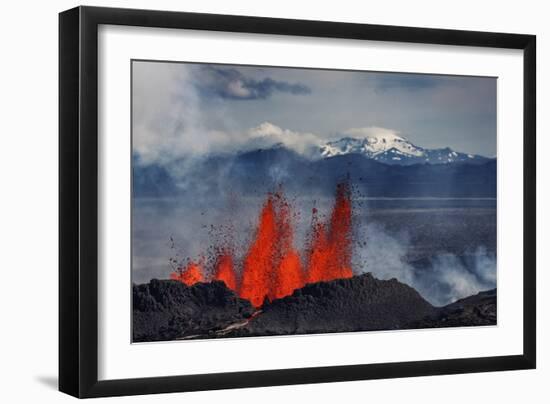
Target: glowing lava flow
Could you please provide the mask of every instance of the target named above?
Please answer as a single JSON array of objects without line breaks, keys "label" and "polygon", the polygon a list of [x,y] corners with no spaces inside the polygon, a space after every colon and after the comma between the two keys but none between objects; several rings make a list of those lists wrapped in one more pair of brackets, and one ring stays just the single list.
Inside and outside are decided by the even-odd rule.
[{"label": "glowing lava flow", "polygon": [[[351,264],[352,250],[352,207],[349,186],[345,183],[337,185],[335,201],[329,221],[323,224],[317,216],[317,209],[313,210],[312,228],[305,259],[306,267],[302,265],[299,252],[294,247],[294,233],[292,222],[291,207],[281,191],[269,194],[261,209],[254,237],[243,259],[240,284],[237,280],[233,254],[224,249],[217,257],[211,279],[223,281],[227,287],[235,291],[240,297],[249,300],[255,307],[259,307],[266,301],[281,298],[289,295],[306,284],[343,278],[349,278],[353,276]],[[201,265],[191,261],[185,269],[171,274],[171,278],[190,285],[205,281]]]}]

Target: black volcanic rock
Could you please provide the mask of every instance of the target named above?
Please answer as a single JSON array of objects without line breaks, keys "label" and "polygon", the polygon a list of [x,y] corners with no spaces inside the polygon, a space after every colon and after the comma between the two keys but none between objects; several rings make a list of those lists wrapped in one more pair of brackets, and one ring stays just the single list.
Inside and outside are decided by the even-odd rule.
[{"label": "black volcanic rock", "polygon": [[472,296],[457,301],[446,306],[440,308],[433,314],[422,319],[411,322],[404,328],[422,328],[476,326],[497,325],[497,292],[495,288],[491,290],[484,291]]},{"label": "black volcanic rock", "polygon": [[246,300],[239,298],[221,282],[199,283],[190,287],[178,281],[153,279],[149,284],[133,285],[133,342],[169,340],[194,335],[202,335],[250,317],[254,311],[252,305]]},{"label": "black volcanic rock", "polygon": [[428,303],[416,290],[396,280],[378,280],[369,273],[351,278],[311,284],[297,290],[290,296],[270,302],[266,301],[258,311],[248,301],[239,298],[221,282],[199,283],[190,287],[180,282],[168,280],[153,280],[148,284],[133,285],[133,342],[185,339],[282,335],[424,328],[496,325],[496,289],[465,298],[443,307],[437,308]]},{"label": "black volcanic rock", "polygon": [[351,278],[310,284],[296,291],[290,296],[267,303],[262,308],[262,313],[249,322],[246,326],[235,330],[225,336],[252,336],[320,333],[402,329],[405,324],[435,314],[437,310],[423,298],[416,290],[396,280],[378,280],[369,273]]}]

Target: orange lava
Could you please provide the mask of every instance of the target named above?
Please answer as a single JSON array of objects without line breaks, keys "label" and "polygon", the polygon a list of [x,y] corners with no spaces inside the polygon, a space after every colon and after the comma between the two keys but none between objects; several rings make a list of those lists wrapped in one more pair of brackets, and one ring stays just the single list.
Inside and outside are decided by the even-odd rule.
[{"label": "orange lava", "polygon": [[350,192],[347,183],[338,184],[336,194],[335,203],[331,215],[330,220],[328,224],[320,223],[317,217],[317,210],[313,211],[311,243],[306,274],[306,283],[312,283],[322,281],[328,281],[341,278],[349,278],[353,276],[351,264],[352,248],[352,229]]},{"label": "orange lava", "polygon": [[177,280],[182,282],[189,286],[191,286],[199,282],[204,282],[204,277],[202,268],[200,264],[193,262],[189,262],[185,269],[181,269],[176,272],[170,273],[170,279]]},{"label": "orange lava", "polygon": [[[328,223],[321,222],[317,216],[317,210],[313,209],[312,227],[304,267],[299,253],[294,246],[294,233],[291,207],[281,191],[269,193],[262,207],[254,236],[243,258],[240,284],[237,280],[237,271],[232,252],[223,249],[216,258],[211,279],[223,281],[229,289],[236,291],[240,297],[249,300],[254,307],[259,307],[267,300],[278,299],[289,295],[306,284],[343,278],[353,277],[351,262],[352,254],[352,207],[349,187],[347,183],[337,185],[335,201]],[[184,270],[171,274],[171,279],[178,280],[188,285],[204,281],[202,266],[191,261]]]},{"label": "orange lava", "polygon": [[290,205],[281,192],[275,195],[276,199],[277,213],[277,236],[276,247],[277,255],[274,263],[275,273],[273,278],[269,297],[272,299],[278,299],[290,295],[295,290],[304,286],[304,277],[299,253],[295,249],[293,245],[294,237],[292,224],[291,209]]},{"label": "orange lava", "polygon": [[274,285],[272,285],[271,295],[272,299],[278,299],[292,294],[294,290],[298,289],[304,286],[301,262],[299,254],[295,251],[289,251],[281,261],[277,269]]},{"label": "orange lava", "polygon": [[218,256],[215,266],[215,272],[213,278],[215,280],[223,281],[227,287],[232,290],[237,291],[237,281],[234,268],[233,259],[232,254],[225,252]]},{"label": "orange lava", "polygon": [[239,294],[241,298],[248,299],[254,306],[258,307],[262,305],[265,299],[270,293],[273,275],[277,244],[277,229],[273,196],[270,194],[265,202],[260,215],[258,227],[255,237],[244,259],[241,285]]}]

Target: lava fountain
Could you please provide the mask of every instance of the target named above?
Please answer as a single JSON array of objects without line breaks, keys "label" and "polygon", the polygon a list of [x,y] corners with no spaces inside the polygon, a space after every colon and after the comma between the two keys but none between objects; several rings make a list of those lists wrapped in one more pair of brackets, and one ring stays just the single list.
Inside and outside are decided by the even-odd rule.
[{"label": "lava fountain", "polygon": [[[352,254],[352,209],[350,189],[346,182],[337,186],[334,204],[328,222],[323,222],[319,219],[317,210],[313,208],[309,242],[304,255],[304,266],[300,254],[294,246],[294,230],[292,220],[292,208],[281,190],[268,194],[262,206],[254,236],[245,254],[240,267],[240,283],[238,279],[234,256],[230,249],[222,249],[215,261],[211,280],[223,281],[228,288],[233,290],[242,298],[249,300],[255,307],[259,307],[266,301],[282,298],[289,295],[306,284],[343,278],[353,277],[351,262]],[[196,262],[190,261],[187,266],[171,274],[170,278],[190,285],[206,281],[202,265]]]},{"label": "lava fountain", "polygon": [[224,251],[217,258],[215,265],[215,270],[214,274],[213,279],[224,282],[228,288],[233,290],[237,290],[237,281],[235,272],[234,267],[232,254],[230,252]]},{"label": "lava fountain", "polygon": [[352,241],[351,202],[349,186],[345,183],[337,186],[335,202],[330,219],[329,223],[322,223],[318,220],[316,208],[313,211],[312,226],[310,240],[311,244],[308,253],[308,263],[306,277],[306,283],[312,283],[322,281],[328,281],[341,278],[349,278],[353,276],[351,265],[352,251]]},{"label": "lava fountain", "polygon": [[239,291],[239,296],[250,301],[256,307],[261,306],[266,297],[272,297],[271,289],[273,276],[275,269],[278,244],[278,232],[274,200],[273,195],[269,194],[260,214],[258,228],[255,236],[244,259],[241,284]]}]

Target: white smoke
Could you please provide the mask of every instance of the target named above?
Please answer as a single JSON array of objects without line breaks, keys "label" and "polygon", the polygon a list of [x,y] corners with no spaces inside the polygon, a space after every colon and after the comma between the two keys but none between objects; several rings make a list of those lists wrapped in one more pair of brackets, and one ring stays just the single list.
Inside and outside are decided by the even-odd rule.
[{"label": "white smoke", "polygon": [[386,280],[394,278],[414,288],[427,300],[435,306],[443,306],[465,297],[496,287],[496,256],[480,246],[474,251],[468,251],[462,259],[452,253],[440,253],[432,257],[425,266],[419,268],[408,263],[406,255],[410,247],[409,239],[406,234],[396,235],[388,233],[382,226],[375,223],[370,223],[357,231],[358,248],[355,248],[354,269],[359,273],[371,272],[375,277]]}]

